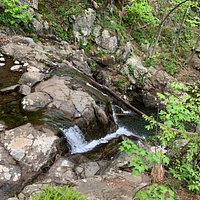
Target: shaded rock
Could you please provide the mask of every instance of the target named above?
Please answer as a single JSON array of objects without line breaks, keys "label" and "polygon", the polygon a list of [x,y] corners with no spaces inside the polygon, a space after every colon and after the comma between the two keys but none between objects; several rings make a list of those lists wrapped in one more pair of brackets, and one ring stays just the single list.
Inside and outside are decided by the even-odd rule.
[{"label": "shaded rock", "polygon": [[43,183],[47,183],[52,182],[62,184],[66,184],[75,179],[76,179],[76,176],[74,172],[74,164],[66,158],[62,157],[61,157],[53,164],[48,172],[45,177]]},{"label": "shaded rock", "polygon": [[30,94],[31,92],[31,87],[30,87],[26,85],[21,85],[19,91],[21,94],[26,95]]},{"label": "shaded rock", "polygon": [[200,71],[200,58],[199,58],[196,56],[195,55],[191,61],[192,67],[197,70]]},{"label": "shaded rock", "polygon": [[23,84],[30,86],[32,86],[39,82],[43,80],[45,75],[39,72],[35,72],[37,71],[33,72],[26,72],[23,74],[18,82],[18,83]]},{"label": "shaded rock", "polygon": [[8,92],[16,90],[19,86],[19,84],[17,84],[15,85],[1,89],[0,92]]},{"label": "shaded rock", "polygon": [[36,111],[40,109],[45,107],[47,105],[52,101],[51,97],[46,93],[40,92],[35,92],[30,94],[29,94],[25,97],[23,98],[22,103],[23,109],[29,111]]},{"label": "shaded rock", "polygon": [[6,199],[10,192],[15,191],[16,191],[18,187],[14,185],[16,185],[20,183],[20,181],[22,174],[20,167],[18,166],[17,165],[15,161],[9,154],[9,153],[1,143],[0,145],[0,196],[2,200]]},{"label": "shaded rock", "polygon": [[88,163],[83,163],[78,166],[75,168],[76,174],[77,174],[79,178],[86,178],[94,176],[100,169],[100,167],[97,162],[86,162]]}]

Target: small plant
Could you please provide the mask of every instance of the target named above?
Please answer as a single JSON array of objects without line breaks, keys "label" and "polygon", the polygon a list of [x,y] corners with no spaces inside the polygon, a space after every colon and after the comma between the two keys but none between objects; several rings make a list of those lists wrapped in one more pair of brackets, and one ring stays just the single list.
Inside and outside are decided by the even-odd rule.
[{"label": "small plant", "polygon": [[49,186],[45,188],[44,188],[42,192],[38,192],[33,196],[33,200],[87,200],[87,198],[79,193],[73,189],[67,186],[63,186],[57,187],[58,186],[52,187],[54,186]]},{"label": "small plant", "polygon": [[128,64],[128,68],[130,75],[134,76],[134,69],[132,65],[130,64]]},{"label": "small plant", "polygon": [[174,200],[174,192],[170,189],[167,187],[163,185],[154,184],[150,186],[147,189],[137,192],[135,198],[137,200],[146,200],[144,199],[153,200]]},{"label": "small plant", "polygon": [[27,4],[20,4],[18,0],[1,0],[2,5],[3,5],[1,9],[2,9],[1,13],[0,14],[0,22],[8,26],[18,26],[21,24],[23,24],[25,26],[27,26],[29,22],[30,22],[32,18],[30,14],[27,10],[28,6]]}]

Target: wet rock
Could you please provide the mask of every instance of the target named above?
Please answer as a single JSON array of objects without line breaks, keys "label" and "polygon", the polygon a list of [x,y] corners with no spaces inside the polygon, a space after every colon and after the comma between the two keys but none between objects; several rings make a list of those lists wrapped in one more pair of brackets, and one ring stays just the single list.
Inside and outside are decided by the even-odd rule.
[{"label": "wet rock", "polygon": [[21,85],[19,91],[21,94],[25,95],[29,95],[31,92],[31,87],[30,87],[26,85]]},{"label": "wet rock", "polygon": [[24,84],[30,86],[32,86],[41,81],[44,79],[44,74],[34,71],[36,72],[25,72],[21,77],[18,83],[20,84]]},{"label": "wet rock", "polygon": [[22,103],[23,109],[29,111],[36,111],[40,109],[45,107],[47,105],[52,101],[51,97],[46,93],[40,92],[35,92],[30,94],[29,94],[25,97],[23,98]]},{"label": "wet rock", "polygon": [[17,84],[15,85],[1,89],[0,92],[8,92],[16,90],[19,86],[19,84]]},{"label": "wet rock", "polygon": [[16,65],[19,65],[20,63],[20,62],[16,60],[17,61],[14,61],[15,66]]},{"label": "wet rock", "polygon": [[[106,109],[108,108],[103,104],[103,100],[101,107],[97,106],[95,101],[88,92],[82,91],[83,87],[70,77],[70,82],[67,77],[62,77],[54,76],[49,79],[38,84],[35,88],[36,92],[43,92],[47,94],[52,97],[52,102],[48,106],[49,109],[56,109],[63,112],[66,119],[75,125],[78,125],[81,130],[87,135],[91,130],[91,134],[94,130],[97,135],[99,133],[96,127],[101,127],[101,135],[105,134],[105,130],[109,127],[109,122],[111,122],[110,118],[107,115]],[[89,137],[95,137],[94,134]],[[73,81],[73,87],[69,88],[71,87]],[[68,86],[68,82],[71,84]],[[95,107],[97,109],[95,112]]]},{"label": "wet rock", "polygon": [[75,37],[78,41],[83,41],[81,42],[86,43],[86,37],[90,35],[91,34],[95,19],[96,19],[96,13],[93,9],[89,8],[86,10],[83,16],[80,15],[77,17],[73,26],[74,35]]}]

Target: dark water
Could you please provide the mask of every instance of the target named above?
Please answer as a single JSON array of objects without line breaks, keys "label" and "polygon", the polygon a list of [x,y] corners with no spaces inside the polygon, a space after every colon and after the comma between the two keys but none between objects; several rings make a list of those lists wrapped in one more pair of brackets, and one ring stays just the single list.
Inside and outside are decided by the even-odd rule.
[{"label": "dark water", "polygon": [[[6,123],[7,129],[15,128],[16,127],[26,123],[30,122],[33,124],[39,124],[43,123],[41,121],[42,113],[41,111],[37,112],[26,112],[22,110],[21,103],[23,96],[16,91],[12,91],[8,92],[0,92],[0,121],[4,121]],[[16,85],[22,74],[22,72],[16,72],[10,71],[10,69],[13,65],[14,63],[11,57],[5,57],[6,61],[6,65],[2,67],[0,67],[0,89],[2,89],[11,86]]]},{"label": "dark water", "polygon": [[12,58],[10,57],[5,57],[6,60],[5,65],[6,66],[0,67],[0,89],[1,89],[17,84],[18,81],[22,74],[22,72],[16,72],[10,71],[10,69],[13,65],[14,63]]}]

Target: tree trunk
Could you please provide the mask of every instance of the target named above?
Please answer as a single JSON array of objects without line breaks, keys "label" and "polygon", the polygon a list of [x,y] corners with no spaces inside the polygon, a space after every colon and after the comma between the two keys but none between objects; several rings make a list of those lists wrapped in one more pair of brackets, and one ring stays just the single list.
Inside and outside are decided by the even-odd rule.
[{"label": "tree trunk", "polygon": [[171,9],[162,20],[160,24],[155,38],[155,42],[153,41],[149,48],[149,56],[153,56],[155,54],[156,50],[157,44],[160,38],[163,26],[164,26],[164,24],[170,15],[179,7],[183,4],[191,0],[185,0],[181,2],[175,6],[173,6],[175,7]]},{"label": "tree trunk", "polygon": [[183,28],[183,24],[185,23],[186,17],[189,11],[190,7],[189,5],[188,7],[185,11],[180,25],[179,29],[177,33],[177,36],[174,43],[172,51],[172,55],[174,55],[176,48],[177,45],[179,41],[179,38]]}]

